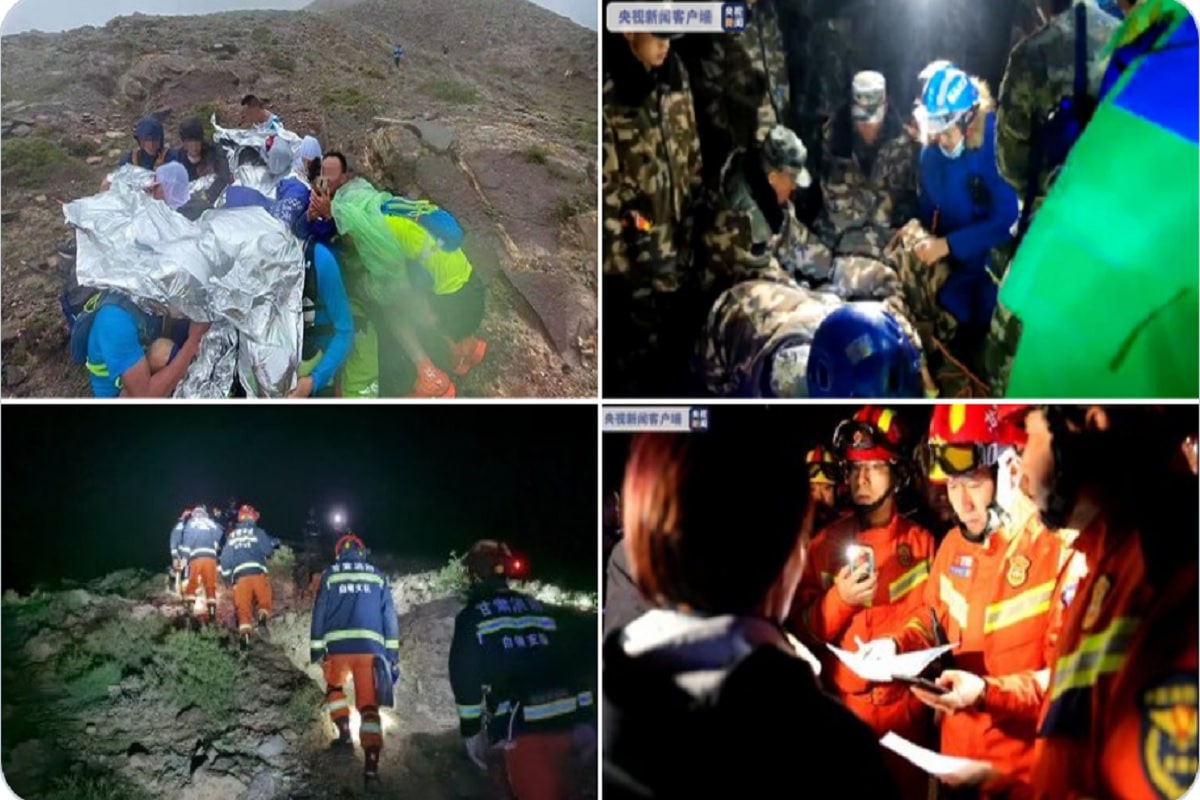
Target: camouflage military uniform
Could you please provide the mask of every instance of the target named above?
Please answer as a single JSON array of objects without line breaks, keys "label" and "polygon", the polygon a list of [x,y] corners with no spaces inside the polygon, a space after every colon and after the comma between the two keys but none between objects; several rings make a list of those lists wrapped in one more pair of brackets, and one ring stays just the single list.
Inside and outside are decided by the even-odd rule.
[{"label": "camouflage military uniform", "polygon": [[761,148],[734,151],[722,172],[722,192],[717,201],[717,212],[702,236],[707,260],[703,286],[706,297],[713,297],[739,281],[757,278],[786,281],[784,270],[791,274],[828,273],[831,268],[829,251],[796,219],[790,199],[780,203],[768,179],[768,172],[788,172],[801,187],[812,183],[805,166],[807,152],[797,136],[784,126],[775,126]]},{"label": "camouflage military uniform", "polygon": [[824,240],[838,252],[857,252],[878,256],[886,246],[893,230],[916,215],[916,184],[912,141],[901,131],[898,120],[881,131],[881,142],[867,171],[859,154],[852,148],[841,147],[837,141],[847,130],[836,130],[849,120],[841,114],[824,124],[822,135],[822,190],[825,208],[817,226]]},{"label": "camouflage military uniform", "polygon": [[759,0],[749,7],[746,27],[742,36],[745,46],[756,69],[765,76],[765,95],[758,108],[755,141],[765,140],[771,128],[778,124],[789,125],[792,121],[789,77],[786,55],[775,0]]},{"label": "camouflage military uniform", "polygon": [[[703,318],[703,308],[696,305],[690,250],[692,203],[700,182],[699,145],[686,70],[673,54],[659,70],[648,73],[627,50],[612,53],[603,91],[603,259],[606,305],[606,343],[613,356],[604,364],[611,383],[633,393],[639,381],[661,378],[674,369],[686,374],[690,342]],[[692,332],[685,330],[693,316]]]},{"label": "camouflage military uniform", "polygon": [[[765,281],[746,281],[719,296],[709,315],[702,355],[705,384],[708,391],[718,396],[767,396],[774,358],[782,350],[810,345],[819,325],[832,310],[843,304],[843,300],[832,294],[804,289],[796,284]],[[882,301],[882,308],[894,317],[913,345],[923,353],[921,340],[908,318],[908,313],[901,298],[893,296]],[[922,357],[922,372],[929,390],[928,370]],[[803,382],[797,374],[792,380],[797,383]],[[796,364],[794,370],[800,371],[804,364]]]},{"label": "camouflage military uniform", "polygon": [[[1035,128],[1060,99],[1074,92],[1075,39],[1074,6],[1051,18],[1047,24],[1016,45],[1011,52],[998,98],[996,136],[997,167],[1001,175],[1017,192],[1022,203],[1027,202]],[[1009,372],[1019,339],[1020,323],[998,302],[983,353],[983,361],[993,396],[1004,397]],[[1105,47],[1121,23],[1101,10],[1093,0],[1087,0],[1088,92],[1095,98],[1108,63]],[[1054,176],[1044,165],[1036,177],[1033,213],[1045,197]]]},{"label": "camouflage military uniform", "polygon": [[[1074,7],[1054,17],[1043,27],[1018,44],[1011,52],[998,97],[996,128],[997,165],[1001,175],[1017,192],[1021,201],[1025,200],[1035,128],[1060,99],[1072,95],[1074,84],[1075,42]],[[1086,0],[1087,9],[1088,89],[1095,99],[1109,59],[1104,53],[1105,46],[1120,23],[1098,7],[1094,0]],[[1052,176],[1044,169],[1038,177],[1037,198],[1045,197]]]}]

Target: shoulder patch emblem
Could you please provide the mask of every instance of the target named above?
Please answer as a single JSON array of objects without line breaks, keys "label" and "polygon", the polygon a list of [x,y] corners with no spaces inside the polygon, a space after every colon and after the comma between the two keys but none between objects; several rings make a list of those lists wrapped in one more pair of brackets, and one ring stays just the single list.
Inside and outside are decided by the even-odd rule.
[{"label": "shoulder patch emblem", "polygon": [[1197,704],[1198,698],[1197,675],[1180,672],[1156,681],[1143,691],[1139,701],[1141,713],[1141,759],[1146,778],[1162,798],[1177,798],[1182,796],[1195,779],[1198,766],[1197,729]]},{"label": "shoulder patch emblem", "polygon": [[913,560],[912,551],[908,544],[902,542],[897,545],[896,550],[896,556],[899,563],[902,567],[906,568],[911,565]]},{"label": "shoulder patch emblem", "polygon": [[1106,575],[1102,575],[1097,578],[1088,599],[1088,603],[1082,623],[1082,629],[1087,630],[1093,627],[1098,619],[1109,590],[1111,586],[1111,579]]},{"label": "shoulder patch emblem", "polygon": [[1011,588],[1019,588],[1027,581],[1029,568],[1031,564],[1029,557],[1021,555],[1016,555],[1010,559],[1008,571],[1006,575],[1006,581]]}]

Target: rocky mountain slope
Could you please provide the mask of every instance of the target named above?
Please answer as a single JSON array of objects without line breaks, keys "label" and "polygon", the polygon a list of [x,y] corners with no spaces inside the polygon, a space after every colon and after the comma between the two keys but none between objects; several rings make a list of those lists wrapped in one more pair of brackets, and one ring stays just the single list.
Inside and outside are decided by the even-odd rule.
[{"label": "rocky mountain slope", "polygon": [[[344,151],[360,174],[391,191],[427,197],[453,211],[467,233],[465,250],[491,289],[482,334],[491,344],[486,362],[459,385],[460,394],[479,396],[581,396],[595,393],[596,285],[596,34],[522,0],[467,0],[450,4],[431,0],[319,0],[303,12],[237,12],[195,17],[132,16],[59,34],[24,33],[0,41],[0,113],[2,192],[3,393],[10,396],[75,396],[87,394],[85,374],[65,357],[66,333],[58,307],[57,247],[69,238],[59,204],[95,191],[108,168],[134,144],[128,132],[139,117],[150,112],[164,118],[171,142],[186,115],[216,113],[223,125],[236,124],[239,98],[250,91],[266,99],[289,129],[318,136],[325,148]],[[399,70],[390,57],[397,41],[407,52]]]},{"label": "rocky mountain slope", "polygon": [[[461,800],[491,797],[485,779],[464,754],[446,668],[454,616],[463,607],[447,569],[393,575],[392,589],[401,629],[401,674],[394,707],[383,711],[385,736],[380,785],[363,790],[361,753],[329,752],[332,729],[321,709],[324,685],[319,668],[307,663],[311,598],[292,581],[285,554],[271,564],[277,611],[269,635],[241,653],[235,644],[233,608],[225,590],[220,593],[219,627],[189,632],[181,603],[166,591],[163,578],[129,570],[73,589],[5,595],[2,606],[2,766],[9,785],[25,800],[147,800],[166,796],[189,800],[296,800],[383,796],[419,800]],[[585,666],[596,662],[595,598],[536,583],[520,587],[566,611],[569,642]],[[595,761],[577,766],[595,795]]]}]

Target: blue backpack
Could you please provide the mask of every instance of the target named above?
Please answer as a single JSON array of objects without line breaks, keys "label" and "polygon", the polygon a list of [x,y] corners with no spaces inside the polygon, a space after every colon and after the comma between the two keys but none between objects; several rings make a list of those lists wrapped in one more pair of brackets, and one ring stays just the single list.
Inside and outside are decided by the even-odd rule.
[{"label": "blue backpack", "polygon": [[94,294],[84,305],[72,322],[69,345],[69,349],[72,362],[80,366],[87,362],[88,340],[96,315],[101,308],[108,306],[115,306],[124,310],[132,316],[137,328],[139,341],[146,347],[163,333],[163,319],[143,312],[127,295],[113,291],[102,291]]},{"label": "blue backpack", "polygon": [[448,252],[453,252],[461,247],[463,239],[463,231],[453,216],[448,212],[431,202],[422,200],[413,200],[403,197],[394,197],[382,204],[380,209],[383,214],[391,216],[402,216],[417,222],[423,229],[440,242],[441,249]]}]

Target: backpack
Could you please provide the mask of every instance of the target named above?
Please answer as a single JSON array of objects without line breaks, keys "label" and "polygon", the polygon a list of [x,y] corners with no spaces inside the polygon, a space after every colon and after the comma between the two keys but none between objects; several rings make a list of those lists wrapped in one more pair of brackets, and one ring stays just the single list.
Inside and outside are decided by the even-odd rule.
[{"label": "backpack", "polygon": [[405,217],[416,222],[438,242],[441,249],[450,252],[457,250],[462,246],[463,232],[453,215],[431,202],[422,200],[413,200],[403,197],[394,197],[382,203],[380,210],[384,215]]},{"label": "backpack", "polygon": [[63,287],[59,297],[60,307],[63,313],[68,331],[72,330],[78,316],[83,312],[86,305],[99,295],[101,291],[92,287],[83,286],[78,283],[76,272],[76,256],[74,252],[67,253],[60,251],[59,256],[60,260],[59,267],[60,277]]},{"label": "backpack", "polygon": [[96,291],[94,295],[88,299],[74,320],[71,329],[69,344],[69,350],[72,362],[78,365],[83,365],[87,362],[88,340],[96,315],[101,308],[108,306],[115,306],[128,312],[134,319],[138,334],[139,342],[144,346],[148,345],[161,335],[163,327],[163,320],[141,310],[127,295],[114,291]]}]

